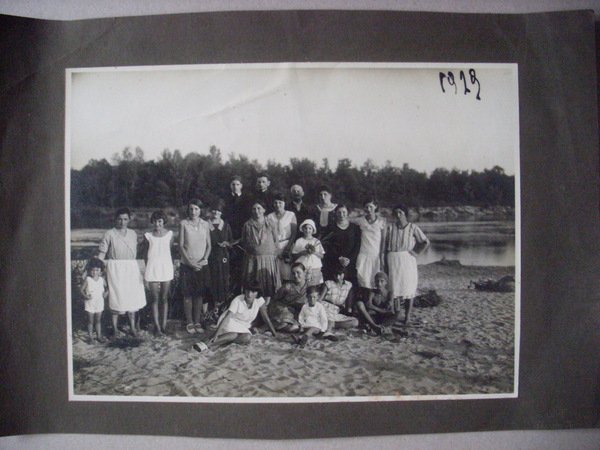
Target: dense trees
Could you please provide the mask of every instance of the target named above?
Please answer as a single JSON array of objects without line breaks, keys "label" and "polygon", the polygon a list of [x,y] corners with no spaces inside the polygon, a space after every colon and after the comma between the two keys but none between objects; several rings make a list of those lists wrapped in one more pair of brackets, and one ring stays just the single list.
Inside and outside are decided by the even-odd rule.
[{"label": "dense trees", "polygon": [[209,203],[227,194],[230,177],[236,174],[241,176],[247,190],[252,190],[257,174],[266,170],[271,177],[273,188],[288,193],[291,185],[297,183],[303,185],[309,202],[315,202],[319,186],[326,184],[331,187],[338,201],[343,200],[351,206],[358,206],[367,196],[374,196],[384,205],[391,206],[400,200],[410,206],[486,205],[514,206],[514,176],[506,175],[503,169],[497,166],[480,172],[438,168],[428,176],[411,168],[405,163],[402,168],[394,167],[389,161],[380,168],[369,159],[360,167],[355,167],[348,158],[339,159],[334,171],[326,158],[319,164],[305,158],[292,158],[287,166],[270,160],[265,166],[242,155],[232,155],[224,162],[220,150],[213,145],[206,154],[190,153],[184,157],[179,150],[164,150],[157,161],[145,161],[143,152],[139,147],[134,150],[126,148],[119,154],[115,154],[110,163],[106,159],[89,161],[82,170],[71,170],[71,206],[75,212],[87,207],[146,206],[180,206],[191,198],[198,197]]}]

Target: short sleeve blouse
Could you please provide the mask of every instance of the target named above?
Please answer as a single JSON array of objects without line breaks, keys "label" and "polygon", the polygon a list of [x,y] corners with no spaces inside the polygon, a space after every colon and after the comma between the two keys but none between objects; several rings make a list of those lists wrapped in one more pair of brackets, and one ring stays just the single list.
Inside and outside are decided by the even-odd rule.
[{"label": "short sleeve blouse", "polygon": [[136,259],[137,253],[137,233],[131,229],[127,229],[126,235],[124,237],[117,229],[113,228],[106,232],[100,242],[99,247],[99,252],[105,254],[106,259],[119,260],[127,260]]}]

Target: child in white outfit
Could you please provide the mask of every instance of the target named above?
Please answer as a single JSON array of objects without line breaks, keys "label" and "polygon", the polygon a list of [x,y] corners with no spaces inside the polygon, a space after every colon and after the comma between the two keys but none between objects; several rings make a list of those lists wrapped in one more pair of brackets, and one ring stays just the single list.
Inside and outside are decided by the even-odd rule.
[{"label": "child in white outfit", "polygon": [[[174,271],[171,253],[171,241],[173,236],[173,232],[165,228],[167,220],[165,214],[161,211],[155,211],[151,217],[151,222],[154,227],[153,231],[144,234],[145,242],[147,247],[146,268],[144,278],[149,285],[152,302],[152,310],[155,334],[158,335],[164,335],[166,326],[168,313],[169,296],[171,281],[174,277]],[[160,320],[159,307],[159,302],[162,302],[162,320]]]},{"label": "child in white outfit", "polygon": [[95,326],[98,342],[104,342],[107,340],[102,336],[101,325],[101,317],[104,309],[105,299],[109,296],[105,279],[101,276],[104,265],[102,261],[96,258],[92,258],[88,263],[86,270],[88,275],[81,287],[81,294],[83,295],[85,302],[84,308],[88,316],[88,326],[87,324],[89,343],[93,343],[93,331]]},{"label": "child in white outfit", "polygon": [[328,322],[326,310],[318,300],[320,296],[320,291],[317,286],[310,286],[307,290],[308,303],[304,304],[299,314],[299,318],[298,320],[302,328],[302,335],[298,342],[302,346],[306,344],[310,336],[318,335],[327,331],[328,326]]},{"label": "child in white outfit", "polygon": [[303,235],[296,240],[292,250],[292,255],[295,259],[295,261],[303,264],[307,271],[307,280],[309,286],[315,286],[323,283],[322,266],[322,261],[325,251],[320,241],[312,235],[316,232],[316,226],[313,220],[307,219],[300,224],[300,229]]}]

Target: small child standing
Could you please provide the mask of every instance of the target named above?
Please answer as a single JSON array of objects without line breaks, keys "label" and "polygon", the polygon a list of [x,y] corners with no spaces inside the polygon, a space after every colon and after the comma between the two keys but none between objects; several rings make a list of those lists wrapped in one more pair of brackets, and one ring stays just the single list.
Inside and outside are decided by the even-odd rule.
[{"label": "small child standing", "polygon": [[307,295],[308,303],[304,304],[299,314],[299,318],[298,320],[302,328],[302,335],[298,342],[300,346],[304,346],[308,340],[310,336],[314,336],[321,333],[325,333],[328,328],[328,320],[326,311],[323,305],[318,301],[321,295],[320,289],[316,286],[312,286],[307,289]]},{"label": "small child standing", "polygon": [[303,236],[297,239],[292,249],[292,255],[296,262],[303,264],[307,271],[308,286],[317,286],[323,283],[322,266],[322,260],[325,254],[325,251],[320,241],[313,236],[316,231],[316,226],[314,220],[307,219],[299,226]]},{"label": "small child standing", "polygon": [[86,270],[88,274],[81,287],[81,292],[85,300],[84,308],[88,316],[88,326],[87,324],[89,343],[93,343],[93,330],[96,329],[97,340],[102,343],[106,342],[101,330],[101,319],[105,301],[108,296],[108,292],[105,279],[101,276],[104,265],[102,261],[97,258],[92,258],[88,263]]},{"label": "small child standing", "polygon": [[[161,211],[155,211],[151,216],[151,222],[154,227],[153,231],[144,234],[145,240],[144,242],[147,246],[146,268],[144,278],[148,282],[152,301],[152,312],[156,335],[164,335],[165,331],[168,313],[170,285],[174,277],[174,272],[171,254],[171,243],[173,232],[165,228],[166,220],[165,214]],[[159,311],[159,302],[162,302],[162,308],[163,316],[161,322]]]}]

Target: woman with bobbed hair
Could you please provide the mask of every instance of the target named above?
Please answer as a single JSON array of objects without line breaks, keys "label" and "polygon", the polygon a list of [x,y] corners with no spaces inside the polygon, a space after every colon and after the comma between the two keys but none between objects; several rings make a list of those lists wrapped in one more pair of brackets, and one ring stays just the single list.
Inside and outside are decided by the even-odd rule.
[{"label": "woman with bobbed hair", "polygon": [[335,221],[327,227],[323,233],[322,242],[325,249],[325,255],[323,261],[323,272],[326,280],[331,280],[335,279],[336,270],[340,267],[344,268],[345,272],[345,279],[356,286],[356,261],[359,251],[361,243],[361,234],[359,226],[349,221],[349,209],[345,204],[339,203],[334,212]]},{"label": "woman with bobbed hair", "polygon": [[200,217],[204,204],[196,198],[188,202],[186,219],[181,220],[179,232],[179,248],[181,256],[180,273],[181,284],[184,300],[184,312],[186,320],[186,331],[191,334],[204,332],[203,299],[208,295],[210,284],[210,274],[208,266],[208,261],[211,251],[210,227],[208,223]]},{"label": "woman with bobbed hair", "polygon": [[376,273],[382,270],[383,264],[382,248],[383,242],[383,235],[386,224],[386,220],[378,216],[378,203],[375,199],[370,198],[363,203],[365,215],[357,219],[355,223],[358,225],[361,231],[361,242],[356,264],[357,277],[358,285],[362,288],[370,290],[375,288],[374,281],[374,277]]},{"label": "woman with bobbed hair", "polygon": [[385,260],[389,277],[389,287],[397,309],[404,303],[405,316],[404,323],[408,323],[418,285],[418,277],[417,264],[415,256],[425,250],[429,245],[429,240],[418,226],[408,221],[408,208],[402,204],[397,204],[393,210],[394,222],[389,223],[386,228],[384,243]]},{"label": "woman with bobbed hair", "polygon": [[278,243],[277,241],[278,251],[277,263],[279,267],[281,280],[289,280],[291,273],[291,268],[290,264],[291,258],[291,250],[295,241],[297,230],[297,220],[294,212],[286,210],[286,200],[283,194],[276,192],[273,196],[273,212],[267,215],[267,219],[275,229],[277,233]]},{"label": "woman with bobbed hair", "polygon": [[258,282],[267,305],[272,296],[281,285],[279,269],[277,262],[277,255],[279,251],[277,243],[278,239],[275,227],[265,217],[266,206],[260,201],[255,200],[251,206],[252,217],[243,225],[241,243],[245,251],[243,267],[243,284],[247,285]]}]

